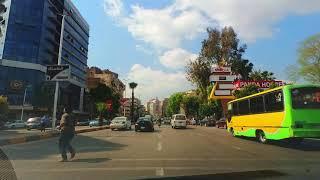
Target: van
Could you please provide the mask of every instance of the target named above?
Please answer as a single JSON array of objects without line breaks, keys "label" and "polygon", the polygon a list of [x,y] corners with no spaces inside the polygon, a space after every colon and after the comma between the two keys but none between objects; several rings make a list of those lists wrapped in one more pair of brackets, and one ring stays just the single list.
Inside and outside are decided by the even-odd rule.
[{"label": "van", "polygon": [[171,123],[172,128],[186,128],[187,126],[187,120],[185,115],[183,114],[176,114],[172,116]]}]

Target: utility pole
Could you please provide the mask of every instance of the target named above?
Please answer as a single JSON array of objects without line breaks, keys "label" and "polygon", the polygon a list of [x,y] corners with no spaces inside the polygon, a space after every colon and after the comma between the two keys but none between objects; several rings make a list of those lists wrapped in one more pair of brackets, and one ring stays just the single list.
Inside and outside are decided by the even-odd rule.
[{"label": "utility pole", "polygon": [[[59,92],[59,81],[56,81],[55,91],[54,100],[53,114],[52,119],[52,129],[54,130],[57,119],[56,115],[57,111],[58,98]],[[61,29],[60,36],[59,52],[58,57],[58,65],[61,65],[62,47],[63,43],[64,30],[65,18],[66,15],[62,14],[60,14],[62,17]]]}]

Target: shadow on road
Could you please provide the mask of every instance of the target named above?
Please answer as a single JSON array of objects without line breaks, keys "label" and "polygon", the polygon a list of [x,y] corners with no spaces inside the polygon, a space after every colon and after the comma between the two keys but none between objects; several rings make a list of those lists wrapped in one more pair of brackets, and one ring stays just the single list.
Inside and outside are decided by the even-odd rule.
[{"label": "shadow on road", "polygon": [[[159,178],[155,178],[153,179],[162,180],[176,180],[180,179],[187,180],[200,180],[215,179],[219,179],[223,180],[228,179],[237,179],[235,180],[244,179],[246,180],[249,179],[268,178],[283,177],[288,175],[279,171],[269,170],[260,170],[258,171],[249,171],[241,172],[221,173],[215,174],[195,175],[187,176],[169,177]],[[153,178],[146,178],[148,179],[144,179],[144,180],[151,179]]]},{"label": "shadow on road", "polygon": [[84,163],[82,162],[91,163],[99,163],[111,160],[112,159],[106,158],[91,158],[83,159],[79,158],[81,159],[76,159],[69,162],[79,162]]},{"label": "shadow on road", "polygon": [[[268,145],[276,146],[284,148],[293,149],[304,151],[320,151],[320,139],[305,139],[299,144],[295,144],[291,143],[286,140],[272,141],[268,141]],[[252,141],[256,141],[256,143],[258,143],[256,139],[255,138],[245,137],[237,137],[244,140]]]},{"label": "shadow on road", "polygon": [[[5,147],[7,155],[9,156],[11,160],[37,160],[44,159],[49,156],[55,155],[59,156],[58,138],[52,139],[30,143],[26,143],[12,146]],[[126,146],[122,144],[117,143],[113,143],[104,139],[100,139],[88,136],[78,135],[73,139],[72,144],[76,150],[77,153],[84,153],[97,152],[110,151],[119,150]]]}]

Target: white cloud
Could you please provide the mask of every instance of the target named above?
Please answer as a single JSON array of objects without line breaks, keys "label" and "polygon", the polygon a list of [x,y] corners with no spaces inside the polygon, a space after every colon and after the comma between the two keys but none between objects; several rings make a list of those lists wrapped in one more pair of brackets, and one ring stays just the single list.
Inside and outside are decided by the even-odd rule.
[{"label": "white cloud", "polygon": [[122,0],[104,0],[104,9],[107,14],[112,17],[118,17],[122,15],[123,11],[123,5]]},{"label": "white cloud", "polygon": [[136,50],[137,50],[149,55],[153,54],[152,50],[148,49],[145,47],[139,44],[136,45]]},{"label": "white cloud", "polygon": [[300,0],[241,0],[243,1],[235,0],[186,0],[176,0],[175,6],[181,10],[193,9],[203,13],[209,18],[217,21],[220,26],[233,26],[240,36],[246,41],[254,41],[260,38],[264,38],[272,36],[274,32],[278,31],[278,27],[275,27],[277,23],[287,16],[292,15],[304,15],[316,12],[320,12],[320,0],[310,0],[306,1]]},{"label": "white cloud", "polygon": [[179,48],[175,48],[165,52],[159,59],[161,64],[162,64],[166,67],[176,69],[180,69],[184,68],[187,63],[191,60],[191,61],[196,59],[197,57],[197,55],[189,52],[183,49]]},{"label": "white cloud", "polygon": [[165,72],[160,70],[155,70],[149,67],[144,66],[139,64],[136,64],[132,66],[127,78],[131,81],[137,82],[138,86],[135,92],[137,95],[137,97],[141,96],[143,102],[152,98],[157,97],[161,99],[170,96],[173,92],[186,91],[192,87],[188,81],[186,80],[184,72],[170,73]]},{"label": "white cloud", "polygon": [[[251,42],[261,38],[266,38],[271,36],[278,31],[277,23],[289,15],[304,15],[317,12],[320,12],[320,0],[308,0],[307,2],[302,0],[213,0],[176,0],[171,4],[166,7],[157,9],[147,9],[138,5],[132,6],[132,13],[128,16],[121,18],[121,24],[127,27],[129,32],[136,38],[157,47],[168,48],[180,47],[182,40],[192,40],[201,33],[205,32],[207,26],[216,27],[233,26],[241,38],[247,42]],[[114,15],[119,13],[110,13]],[[119,0],[112,0],[118,2]]]}]

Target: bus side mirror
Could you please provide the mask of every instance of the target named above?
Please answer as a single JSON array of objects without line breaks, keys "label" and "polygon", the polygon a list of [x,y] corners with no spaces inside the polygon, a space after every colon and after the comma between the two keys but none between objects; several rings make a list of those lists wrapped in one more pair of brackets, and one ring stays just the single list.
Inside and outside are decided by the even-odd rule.
[{"label": "bus side mirror", "polygon": [[232,116],[232,115],[229,111],[227,114],[227,120],[230,124]]}]

